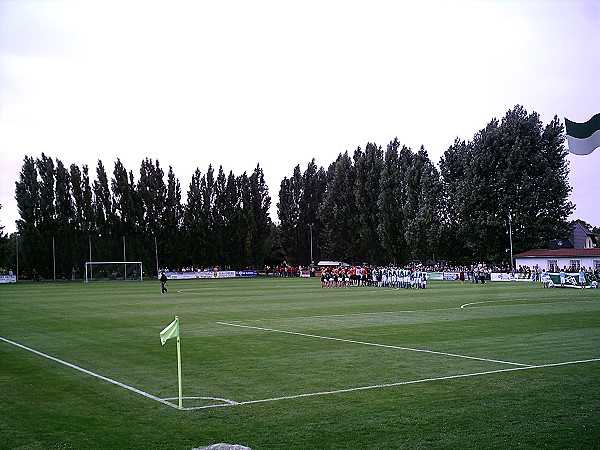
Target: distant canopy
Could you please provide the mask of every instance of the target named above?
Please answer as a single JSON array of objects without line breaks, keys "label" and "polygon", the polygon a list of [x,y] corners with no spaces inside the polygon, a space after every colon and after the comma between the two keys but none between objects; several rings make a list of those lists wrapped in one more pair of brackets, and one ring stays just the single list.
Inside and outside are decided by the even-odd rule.
[{"label": "distant canopy", "polygon": [[596,148],[600,147],[600,112],[592,117],[589,121],[582,123],[573,122],[565,118],[565,124],[568,144],[570,152],[577,155],[587,155],[593,152]]}]

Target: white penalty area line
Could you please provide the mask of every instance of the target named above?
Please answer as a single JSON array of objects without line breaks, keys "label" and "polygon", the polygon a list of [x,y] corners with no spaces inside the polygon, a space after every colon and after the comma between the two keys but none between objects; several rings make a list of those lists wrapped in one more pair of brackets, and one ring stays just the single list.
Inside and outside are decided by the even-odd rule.
[{"label": "white penalty area line", "polygon": [[172,403],[168,401],[155,396],[125,384],[104,376],[98,374],[83,368],[60,359],[49,355],[13,341],[0,337],[0,340],[43,357],[51,360],[86,374],[108,382],[143,396],[161,403],[179,409],[178,405]]},{"label": "white penalty area line", "polygon": [[457,379],[515,371],[533,369],[537,369],[600,361],[600,357],[594,359],[582,360],[540,365],[521,367],[517,367],[488,371],[430,378],[367,386],[343,389],[302,394],[239,402],[231,402],[188,408],[184,408],[187,410],[203,409],[216,407],[235,406],[247,405],[277,401],[319,396],[345,393],[384,388],[428,382]]},{"label": "white penalty area line", "polygon": [[[570,301],[544,302],[539,302],[534,299],[506,299],[502,300],[496,300],[484,301],[472,302],[461,305],[459,309],[463,309],[469,306],[490,303],[510,302],[521,301],[525,301],[532,302],[528,305],[545,305],[562,304],[585,303],[596,303],[596,300],[574,300]],[[505,305],[508,306],[523,306],[521,305],[512,305]]]},{"label": "white penalty area line", "polygon": [[452,357],[456,357],[466,359],[505,364],[524,367],[535,367],[528,364],[524,364],[520,363],[477,357],[430,350],[420,349],[398,346],[374,343],[324,336],[303,333],[259,327],[223,322],[216,322],[221,325],[237,327],[271,332],[287,334],[326,340],[378,347],[426,353]]}]

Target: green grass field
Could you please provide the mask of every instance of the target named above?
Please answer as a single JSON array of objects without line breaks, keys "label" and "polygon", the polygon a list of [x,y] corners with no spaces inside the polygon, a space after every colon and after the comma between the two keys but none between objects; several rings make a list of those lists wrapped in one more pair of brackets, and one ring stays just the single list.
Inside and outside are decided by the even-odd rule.
[{"label": "green grass field", "polygon": [[[463,284],[452,282],[430,282],[426,290],[416,291],[368,288],[322,289],[318,279],[283,279],[262,277],[254,279],[170,281],[168,294],[160,294],[159,282],[49,283],[0,284],[0,449],[189,449],[221,442],[245,445],[255,449],[537,448],[600,448],[600,290],[543,289],[540,284],[512,283]],[[178,314],[181,320],[184,411],[165,403],[177,404],[177,352],[174,338],[161,347],[159,333]]]}]

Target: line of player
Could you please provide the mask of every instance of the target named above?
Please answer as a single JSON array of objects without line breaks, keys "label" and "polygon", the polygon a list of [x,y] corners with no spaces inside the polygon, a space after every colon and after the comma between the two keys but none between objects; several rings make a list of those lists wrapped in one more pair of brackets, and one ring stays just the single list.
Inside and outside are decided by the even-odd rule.
[{"label": "line of player", "polygon": [[393,267],[369,267],[347,266],[348,267],[325,268],[321,273],[322,288],[344,288],[364,286],[393,288],[398,289],[425,289],[427,284],[428,276],[427,272],[414,270],[409,268]]}]

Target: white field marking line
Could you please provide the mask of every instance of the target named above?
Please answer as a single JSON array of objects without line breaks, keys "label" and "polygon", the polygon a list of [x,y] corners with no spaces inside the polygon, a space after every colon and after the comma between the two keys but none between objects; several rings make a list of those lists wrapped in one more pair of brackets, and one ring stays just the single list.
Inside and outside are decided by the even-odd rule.
[{"label": "white field marking line", "polygon": [[364,312],[340,314],[317,315],[309,316],[302,316],[282,317],[272,318],[250,319],[238,320],[230,321],[230,323],[243,322],[258,322],[278,320],[291,320],[304,319],[327,318],[345,317],[369,315],[391,314],[410,313],[425,313],[435,311],[445,311],[459,309],[458,307],[450,307],[448,308],[437,308],[414,310],[381,311],[371,312]]},{"label": "white field marking line", "polygon": [[[278,320],[291,320],[304,319],[346,317],[368,315],[390,314],[411,313],[423,313],[435,311],[446,311],[464,308],[465,306],[482,303],[502,302],[525,301],[530,301],[533,299],[507,299],[503,300],[475,302],[462,305],[459,307],[437,308],[414,310],[381,311],[371,312],[365,312],[341,314],[318,315],[308,316],[303,316],[281,317],[272,318],[250,319],[238,320],[230,321],[230,323],[247,322],[260,322]],[[549,302],[541,302],[531,303],[536,305],[545,304],[575,303],[582,302],[587,303],[592,302],[596,302],[596,300],[575,300],[571,301]],[[539,298],[542,300],[549,300],[552,298]],[[522,306],[520,305],[507,305],[510,306]]]},{"label": "white field marking line", "polygon": [[[460,308],[464,308],[467,306],[488,303],[508,302],[519,301],[532,301],[531,305],[552,304],[556,304],[587,303],[594,303],[598,301],[594,300],[578,300],[568,301],[546,302],[536,302],[535,299],[506,299],[502,300],[484,301],[477,302],[473,302],[461,305]],[[522,306],[520,305],[507,305],[510,306]],[[544,298],[544,300],[551,300],[548,298]]]},{"label": "white field marking line", "polygon": [[391,383],[336,390],[301,394],[240,402],[228,402],[225,404],[216,404],[197,407],[183,408],[187,410],[193,410],[217,407],[246,405],[276,401],[303,398],[317,396],[346,393],[374,389],[393,387],[435,381],[449,380],[476,376],[531,369],[535,369],[560,366],[600,361],[600,357],[594,359],[582,360],[531,366],[510,368],[480,372],[439,377]]},{"label": "white field marking line", "polygon": [[476,357],[456,354],[443,352],[405,347],[374,343],[338,338],[289,331],[273,329],[223,322],[216,322],[221,325],[266,331],[314,338],[342,342],[364,345],[377,347],[411,351],[427,353],[460,358],[505,364],[527,367],[532,367],[531,365],[513,362]]},{"label": "white field marking line", "polygon": [[[223,406],[235,406],[240,404],[232,400],[220,398],[212,397],[187,397],[183,396],[181,400],[213,400],[223,402],[221,403],[205,405],[197,407],[190,407],[182,408],[182,410],[187,411],[201,409],[213,408]],[[175,400],[173,401],[180,399],[177,397],[168,398],[163,400]],[[174,403],[173,406],[179,409]]]},{"label": "white field marking line", "polygon": [[305,319],[345,317],[356,316],[368,315],[391,314],[405,313],[420,312],[424,312],[442,310],[448,310],[448,308],[440,309],[418,310],[408,310],[390,311],[368,312],[355,313],[322,315],[304,316],[283,317],[271,318],[252,319],[238,320],[231,321],[231,323],[242,322],[257,322],[277,320],[294,320]]},{"label": "white field marking line", "polygon": [[[208,397],[183,397],[187,399],[198,399],[217,400],[224,403],[195,407],[181,408],[186,411],[219,407],[230,406],[244,405],[290,399],[351,392],[365,390],[405,385],[433,381],[437,381],[461,378],[520,370],[550,367],[581,363],[600,361],[600,358],[585,360],[521,367],[474,373],[456,375],[384,384],[345,389],[302,394],[239,402],[227,399]],[[179,398],[172,398],[162,399],[140,390],[95,373],[59,359],[4,338],[0,337],[0,340],[67,366],[74,369],[124,388],[153,400],[174,408],[179,410],[179,406],[168,401],[177,399]]]},{"label": "white field marking line", "polygon": [[109,378],[90,371],[60,359],[51,356],[44,353],[23,345],[4,338],[0,336],[0,340],[15,346],[64,365],[71,368],[100,379],[116,385],[136,393],[144,396],[148,398],[175,408],[179,409],[178,405],[172,403],[145,392]]}]

